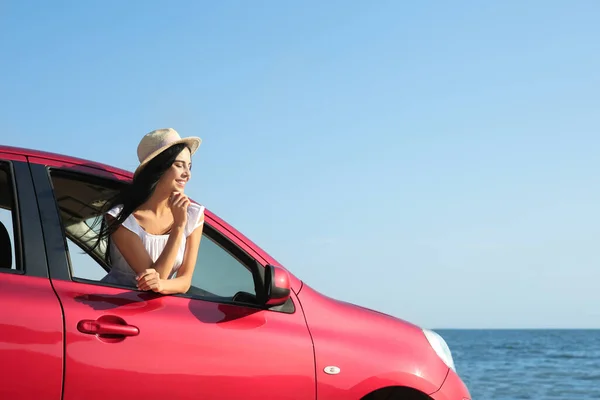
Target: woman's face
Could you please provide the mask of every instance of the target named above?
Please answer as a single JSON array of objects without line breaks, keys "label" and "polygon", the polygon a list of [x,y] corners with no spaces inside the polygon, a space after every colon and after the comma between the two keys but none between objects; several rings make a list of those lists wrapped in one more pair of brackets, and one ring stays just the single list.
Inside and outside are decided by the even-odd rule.
[{"label": "woman's face", "polygon": [[169,195],[175,191],[183,193],[186,185],[191,177],[191,153],[187,147],[179,153],[172,164],[169,169],[167,169],[159,181],[157,187],[162,193]]}]

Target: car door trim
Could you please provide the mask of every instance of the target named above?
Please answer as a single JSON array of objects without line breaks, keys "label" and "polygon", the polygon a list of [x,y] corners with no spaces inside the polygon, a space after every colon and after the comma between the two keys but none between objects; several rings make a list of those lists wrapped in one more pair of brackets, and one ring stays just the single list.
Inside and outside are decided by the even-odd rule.
[{"label": "car door trim", "polygon": [[10,160],[11,179],[14,186],[13,191],[16,209],[15,215],[16,219],[14,236],[15,257],[19,265],[21,273],[30,276],[48,278],[49,274],[43,234],[43,229],[41,225],[39,212],[34,185],[32,179],[31,172],[27,161],[20,161]]},{"label": "car door trim", "polygon": [[39,164],[30,164],[31,174],[35,188],[35,194],[37,197],[40,219],[44,228],[43,235],[46,245],[46,252],[49,275],[51,279],[71,280],[71,275],[69,265],[67,258],[67,245],[66,240],[62,232],[62,223],[54,196],[53,187],[46,167]]}]

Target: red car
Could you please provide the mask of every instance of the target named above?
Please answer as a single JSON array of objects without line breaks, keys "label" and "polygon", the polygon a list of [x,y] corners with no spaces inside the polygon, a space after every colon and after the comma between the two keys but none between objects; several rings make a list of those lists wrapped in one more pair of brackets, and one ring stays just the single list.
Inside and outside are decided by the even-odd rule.
[{"label": "red car", "polygon": [[90,230],[107,198],[133,177],[130,172],[85,160],[33,150],[0,146],[0,362],[0,399],[64,400],[173,399],[279,399],[456,400],[471,399],[468,391],[456,372],[450,351],[441,336],[400,319],[334,299],[313,290],[237,230],[208,210],[192,288],[184,295],[162,295],[99,282],[111,267],[104,262],[102,244],[92,253],[93,237]]}]

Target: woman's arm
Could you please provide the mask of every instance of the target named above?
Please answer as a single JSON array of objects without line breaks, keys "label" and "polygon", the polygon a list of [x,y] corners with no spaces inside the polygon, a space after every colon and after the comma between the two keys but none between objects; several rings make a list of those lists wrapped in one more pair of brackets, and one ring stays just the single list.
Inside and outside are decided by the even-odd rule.
[{"label": "woman's arm", "polygon": [[192,234],[188,236],[183,260],[182,264],[175,278],[171,279],[161,278],[156,270],[150,269],[146,270],[138,279],[138,286],[140,290],[151,290],[166,295],[171,294],[186,293],[190,288],[197,258],[198,251],[203,229],[203,225],[201,225],[194,230]]}]

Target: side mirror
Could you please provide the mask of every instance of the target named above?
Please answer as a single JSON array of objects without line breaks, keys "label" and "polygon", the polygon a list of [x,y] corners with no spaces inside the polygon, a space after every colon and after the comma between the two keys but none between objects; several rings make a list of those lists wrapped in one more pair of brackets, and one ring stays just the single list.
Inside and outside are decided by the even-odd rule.
[{"label": "side mirror", "polygon": [[267,265],[265,268],[265,278],[264,282],[265,296],[264,295],[266,307],[277,306],[283,304],[290,298],[290,278],[288,272],[284,269],[280,267],[272,265]]}]

